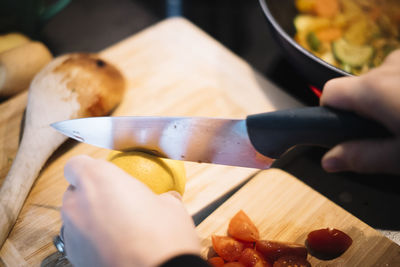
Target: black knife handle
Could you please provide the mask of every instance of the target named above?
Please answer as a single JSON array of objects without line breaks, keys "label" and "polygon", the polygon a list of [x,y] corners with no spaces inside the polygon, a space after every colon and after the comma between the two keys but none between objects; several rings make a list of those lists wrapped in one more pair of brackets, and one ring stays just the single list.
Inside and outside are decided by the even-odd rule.
[{"label": "black knife handle", "polygon": [[252,115],[249,115],[246,120],[247,130],[252,144],[258,152],[269,157],[278,158],[285,152],[295,145],[313,145],[327,147],[331,147],[344,141],[369,138],[385,138],[393,135],[384,127],[378,123],[355,114],[351,112],[325,107],[308,107],[302,108],[291,109]]}]

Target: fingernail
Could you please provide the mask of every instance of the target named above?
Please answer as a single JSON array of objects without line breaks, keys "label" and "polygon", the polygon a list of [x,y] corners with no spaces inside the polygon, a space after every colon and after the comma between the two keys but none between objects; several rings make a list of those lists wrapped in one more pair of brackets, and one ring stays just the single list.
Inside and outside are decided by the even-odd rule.
[{"label": "fingernail", "polygon": [[345,169],[346,167],[345,163],[341,160],[335,157],[329,157],[331,158],[326,158],[322,160],[322,168],[329,172],[335,172],[340,171]]},{"label": "fingernail", "polygon": [[168,191],[162,194],[167,194],[172,196],[176,198],[181,201],[182,199],[182,197],[180,193],[176,191],[172,190],[170,191]]}]

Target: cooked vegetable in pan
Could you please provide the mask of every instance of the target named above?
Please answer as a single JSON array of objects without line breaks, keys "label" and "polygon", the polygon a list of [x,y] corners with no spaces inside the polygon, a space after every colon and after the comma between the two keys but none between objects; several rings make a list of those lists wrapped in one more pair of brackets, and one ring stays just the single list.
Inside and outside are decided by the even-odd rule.
[{"label": "cooked vegetable in pan", "polygon": [[294,22],[296,30],[295,40],[302,46],[323,60],[354,75],[358,75],[366,72],[372,68],[380,65],[386,56],[392,51],[400,48],[400,0],[295,0],[295,4],[299,14],[295,17]]}]

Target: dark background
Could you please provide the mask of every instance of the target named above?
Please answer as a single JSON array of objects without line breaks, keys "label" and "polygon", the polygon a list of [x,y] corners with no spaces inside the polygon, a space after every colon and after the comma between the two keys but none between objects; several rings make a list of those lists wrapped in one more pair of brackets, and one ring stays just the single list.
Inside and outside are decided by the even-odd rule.
[{"label": "dark background", "polygon": [[[279,48],[272,37],[261,9],[257,0],[171,0],[167,1],[155,0],[73,0],[70,4],[54,17],[45,23],[31,24],[25,27],[31,36],[41,40],[48,46],[55,56],[69,52],[97,52],[170,16],[177,15],[184,16],[248,62],[269,79],[306,105],[318,105],[318,99],[309,89],[306,83],[283,57]],[[400,214],[398,206],[400,202],[400,192],[397,182],[399,177],[384,175],[360,175],[352,173],[328,174],[320,168],[320,159],[326,150],[319,148],[299,147],[291,151],[275,163],[275,167],[279,167],[291,173],[351,213],[373,227],[386,230],[400,230]]]}]

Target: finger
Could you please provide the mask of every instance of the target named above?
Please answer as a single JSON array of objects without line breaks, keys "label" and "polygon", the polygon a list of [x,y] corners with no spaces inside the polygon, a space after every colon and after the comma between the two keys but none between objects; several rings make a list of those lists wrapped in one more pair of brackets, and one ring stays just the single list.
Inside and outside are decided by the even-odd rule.
[{"label": "finger", "polygon": [[389,54],[385,59],[383,63],[384,64],[393,64],[398,65],[400,61],[400,49],[398,49],[394,51]]},{"label": "finger", "polygon": [[95,160],[90,157],[85,155],[80,155],[72,158],[67,162],[64,168],[64,175],[66,179],[71,185],[75,187],[79,187],[80,183],[80,178],[85,169],[87,169],[89,164],[90,164]]},{"label": "finger", "polygon": [[321,105],[335,107],[340,109],[353,111],[363,116],[382,122],[387,128],[393,132],[398,132],[400,129],[394,125],[393,121],[400,120],[400,108],[399,91],[396,85],[400,82],[399,76],[400,74],[399,68],[386,64],[374,69],[363,75],[358,77],[348,77],[333,79],[327,82],[324,87],[320,102]]},{"label": "finger", "polygon": [[323,93],[320,99],[320,106],[330,106],[345,110],[350,110],[354,109],[355,89],[358,85],[356,84],[359,82],[357,77],[344,77],[330,80],[325,84],[323,89]]},{"label": "finger", "polygon": [[76,258],[75,256],[74,258],[74,252],[75,248],[80,246],[79,238],[78,236],[80,232],[74,225],[70,220],[66,219],[64,222],[63,227],[63,237],[65,253],[67,257],[70,261]]},{"label": "finger", "polygon": [[400,159],[400,140],[385,140],[381,141],[373,140],[365,140],[363,141],[353,141],[340,144],[333,148],[325,154],[322,160],[322,166],[327,172],[350,171],[368,173],[391,173],[393,174],[400,173],[400,167],[398,163]]},{"label": "finger", "polygon": [[180,193],[176,191],[172,190],[167,192],[166,192],[159,195],[162,198],[168,198],[173,197],[179,200],[180,201],[182,201],[182,197]]},{"label": "finger", "polygon": [[70,185],[65,192],[63,196],[63,200],[62,201],[63,205],[67,203],[72,199],[75,198],[75,193],[76,191],[74,186]]},{"label": "finger", "polygon": [[75,189],[70,189],[74,187],[72,187],[70,186],[64,194],[63,197],[61,211],[61,216],[63,221],[67,219],[67,217],[71,217],[72,215],[70,214],[75,213],[76,213],[80,207],[80,205],[77,205],[77,197]]},{"label": "finger", "polygon": [[372,83],[370,77],[365,76],[363,77],[347,77],[330,80],[325,84],[320,101],[321,105],[333,107],[344,110],[352,111],[360,115],[371,118],[379,121],[387,115],[384,109],[386,109],[385,105],[387,101],[381,100],[382,93],[376,88],[381,88],[381,86]]},{"label": "finger", "polygon": [[69,245],[71,245],[70,235],[71,229],[72,224],[70,219],[69,218],[69,217],[62,213],[62,218],[63,222],[62,229],[62,234],[60,231],[60,235],[62,235],[62,239],[64,243],[64,251],[66,255],[68,255],[68,251],[70,251],[68,248]]}]

